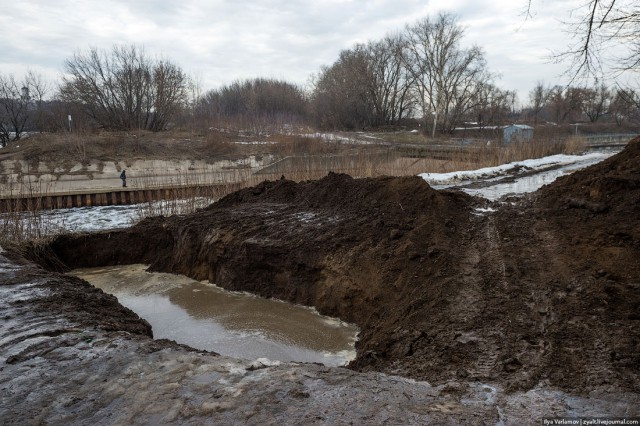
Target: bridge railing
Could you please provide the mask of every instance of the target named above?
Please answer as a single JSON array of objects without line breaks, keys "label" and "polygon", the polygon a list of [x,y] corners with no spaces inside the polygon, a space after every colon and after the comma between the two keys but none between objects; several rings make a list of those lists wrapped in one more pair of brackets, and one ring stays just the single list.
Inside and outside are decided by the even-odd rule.
[{"label": "bridge railing", "polygon": [[640,135],[636,133],[611,133],[609,134],[603,134],[582,136],[586,141],[588,145],[618,144],[625,144],[634,138]]}]

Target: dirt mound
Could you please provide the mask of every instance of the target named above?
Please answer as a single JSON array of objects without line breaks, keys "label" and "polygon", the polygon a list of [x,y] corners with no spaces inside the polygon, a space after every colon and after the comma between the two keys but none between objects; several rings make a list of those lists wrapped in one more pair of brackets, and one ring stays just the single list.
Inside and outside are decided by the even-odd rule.
[{"label": "dirt mound", "polygon": [[630,142],[623,151],[596,165],[561,178],[540,190],[538,196],[541,203],[546,207],[559,209],[570,208],[585,209],[594,213],[600,213],[611,210],[617,213],[625,213],[632,214],[640,211],[640,136]]},{"label": "dirt mound", "polygon": [[506,230],[528,246],[521,251],[519,272],[525,280],[536,279],[544,283],[547,293],[544,319],[564,323],[561,327],[554,327],[559,334],[552,351],[554,358],[550,363],[550,375],[563,374],[564,379],[583,383],[582,388],[587,389],[596,384],[626,383],[629,388],[638,390],[637,384],[632,384],[630,377],[638,377],[640,362],[640,335],[638,327],[640,304],[640,138],[636,138],[620,153],[596,165],[574,173],[544,187],[532,197],[531,204],[523,203],[530,215],[519,219],[520,231],[506,221],[513,216],[512,208],[501,212]]},{"label": "dirt mound", "polygon": [[[356,179],[333,173],[321,180],[297,183],[283,179],[240,191],[193,215],[149,219],[130,229],[114,232],[60,237],[49,247],[70,267],[149,262],[152,270],[181,273],[197,279],[207,279],[227,289],[245,291],[314,306],[321,312],[357,323],[361,329],[357,358],[350,366],[361,371],[381,371],[439,383],[455,380],[498,381],[509,389],[530,389],[542,383],[577,392],[603,387],[640,391],[640,329],[637,322],[640,309],[640,246],[635,229],[640,229],[638,215],[627,215],[624,225],[618,222],[634,207],[624,194],[633,193],[633,154],[639,145],[635,141],[627,151],[603,164],[549,186],[529,200],[491,212],[477,209],[479,201],[460,192],[435,191],[419,178]],[[588,198],[590,181],[609,183],[598,198]],[[584,208],[571,203],[570,199],[606,204],[606,208]]]},{"label": "dirt mound", "polygon": [[229,195],[208,209],[216,209],[241,203],[287,203],[310,208],[329,209],[371,215],[370,210],[397,211],[405,215],[414,215],[432,208],[450,193],[439,193],[434,190],[419,177],[407,177],[397,178],[387,177],[355,179],[346,174],[331,173],[326,177],[319,180],[296,183],[288,180],[266,181],[252,188],[245,189]]}]

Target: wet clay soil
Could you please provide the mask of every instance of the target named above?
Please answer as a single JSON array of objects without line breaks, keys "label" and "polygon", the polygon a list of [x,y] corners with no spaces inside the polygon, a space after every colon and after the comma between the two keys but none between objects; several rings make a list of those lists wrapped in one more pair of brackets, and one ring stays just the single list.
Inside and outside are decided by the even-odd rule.
[{"label": "wet clay soil", "polygon": [[[49,268],[74,268],[136,263],[150,263],[150,270],[179,273],[199,280],[207,279],[229,290],[242,290],[317,307],[320,313],[356,323],[361,329],[357,358],[349,366],[356,370],[385,372],[439,384],[454,380],[496,382],[509,391],[526,391],[543,385],[582,395],[594,389],[640,393],[640,139],[633,140],[623,152],[597,165],[562,178],[527,197],[491,205],[496,211],[477,210],[489,202],[454,191],[435,191],[419,178],[380,178],[355,180],[345,175],[331,174],[322,180],[298,183],[282,179],[234,193],[200,212],[186,216],[150,218],[127,230],[59,237],[44,251],[32,252],[28,257]],[[96,309],[95,314],[104,323],[109,314]]]}]

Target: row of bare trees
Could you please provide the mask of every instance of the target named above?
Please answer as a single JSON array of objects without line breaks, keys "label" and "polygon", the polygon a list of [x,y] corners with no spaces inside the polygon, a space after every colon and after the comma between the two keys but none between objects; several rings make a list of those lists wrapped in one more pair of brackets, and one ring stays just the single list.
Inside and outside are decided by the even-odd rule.
[{"label": "row of bare trees", "polygon": [[499,119],[499,115],[510,111],[515,101],[515,93],[501,90],[493,84],[494,76],[488,69],[481,47],[461,48],[464,32],[456,17],[450,14],[442,13],[434,18],[427,17],[405,28],[403,32],[388,36],[379,41],[358,45],[351,49],[343,51],[333,65],[322,69],[316,78],[312,98],[314,118],[319,127],[354,128],[395,124],[410,116],[422,117],[424,129],[442,132],[450,132],[465,119],[487,124]]},{"label": "row of bare trees", "polygon": [[123,130],[142,129],[154,131],[164,130],[181,115],[188,111],[192,82],[179,66],[166,59],[155,59],[145,53],[144,49],[134,46],[114,46],[110,51],[92,48],[85,52],[78,52],[65,62],[66,75],[57,89],[52,90],[52,85],[48,83],[37,73],[30,71],[20,80],[11,75],[7,76],[0,75],[0,144],[4,146],[11,141],[19,140],[27,130],[50,131],[65,129],[70,130],[69,117],[73,116],[73,121],[77,128],[100,128],[110,130]]},{"label": "row of bare trees", "polygon": [[187,99],[188,79],[185,73],[178,66],[167,60],[152,59],[140,48],[133,46],[114,46],[111,51],[101,51],[93,47],[87,53],[79,52],[65,62],[65,69],[69,76],[64,78],[60,92],[61,101],[83,105],[87,114],[103,128],[115,130],[142,129],[155,131],[163,130],[184,105]]},{"label": "row of bare trees", "polygon": [[[65,62],[66,75],[56,90],[31,71],[23,79],[0,75],[0,146],[20,139],[25,131],[69,129],[67,117],[73,115],[75,128],[100,128],[114,130],[144,129],[158,131],[181,125],[212,127],[218,123],[241,122],[244,127],[268,127],[274,124],[281,129],[307,121],[321,128],[354,129],[398,124],[409,118],[418,119],[424,132],[448,133],[464,122],[471,122],[480,127],[500,124],[523,117],[533,122],[552,121],[561,124],[581,121],[638,122],[640,118],[640,93],[628,87],[566,87],[537,84],[530,94],[529,104],[520,117],[515,113],[516,94],[497,86],[480,46],[463,47],[464,30],[453,15],[442,13],[434,17],[426,17],[383,39],[355,46],[341,52],[334,64],[322,68],[314,78],[309,92],[284,81],[257,78],[252,80],[239,81],[201,95],[198,86],[177,65],[168,60],[151,57],[141,48],[134,46],[115,46],[109,50],[92,49],[76,53]],[[638,12],[630,0],[588,0],[585,18],[578,21],[574,31],[581,43],[573,54],[582,60],[579,70],[593,70],[595,48],[622,38],[637,47]],[[639,49],[631,49],[619,62],[625,70],[637,70],[640,63]]]},{"label": "row of bare trees", "polygon": [[614,122],[619,125],[626,123],[640,123],[640,94],[631,89],[611,88],[604,84],[600,84],[593,87],[576,87],[546,86],[539,81],[529,94],[530,105],[525,115],[529,115],[535,124],[541,121],[549,121],[559,124],[581,122],[587,121],[593,123],[600,121]]},{"label": "row of bare trees", "polygon": [[197,122],[223,125],[228,127],[229,123],[236,123],[252,133],[259,133],[277,131],[293,125],[299,125],[306,121],[307,109],[307,99],[303,89],[293,84],[275,79],[256,78],[250,80],[238,81],[220,88],[206,92],[198,101],[193,112]]}]

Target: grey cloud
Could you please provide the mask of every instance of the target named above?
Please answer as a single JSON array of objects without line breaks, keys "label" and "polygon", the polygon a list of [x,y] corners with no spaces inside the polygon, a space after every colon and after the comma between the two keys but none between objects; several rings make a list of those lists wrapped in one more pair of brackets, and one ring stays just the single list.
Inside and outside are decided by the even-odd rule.
[{"label": "grey cloud", "polygon": [[[521,18],[512,1],[432,0],[260,0],[245,2],[226,0],[103,0],[95,2],[21,0],[0,15],[0,26],[15,28],[3,34],[3,58],[0,62],[0,73],[19,66],[44,68],[54,72],[61,72],[63,61],[77,50],[94,46],[107,48],[116,43],[138,44],[144,46],[147,52],[168,57],[188,71],[199,75],[205,90],[240,78],[271,76],[302,84],[324,64],[328,65],[335,61],[340,51],[360,42],[379,39],[430,13],[448,9],[457,14],[467,29],[468,42],[481,45],[487,54],[490,66],[513,74],[519,68],[517,56],[510,54],[510,40],[521,40],[525,31],[512,37],[513,22]],[[548,44],[549,29],[534,29],[527,39],[536,41],[528,49],[540,51],[540,44]],[[557,14],[568,6],[544,3],[545,13]],[[537,69],[541,76],[550,68],[541,63]],[[533,85],[538,77],[519,85]],[[526,80],[533,70],[528,62]]]}]

